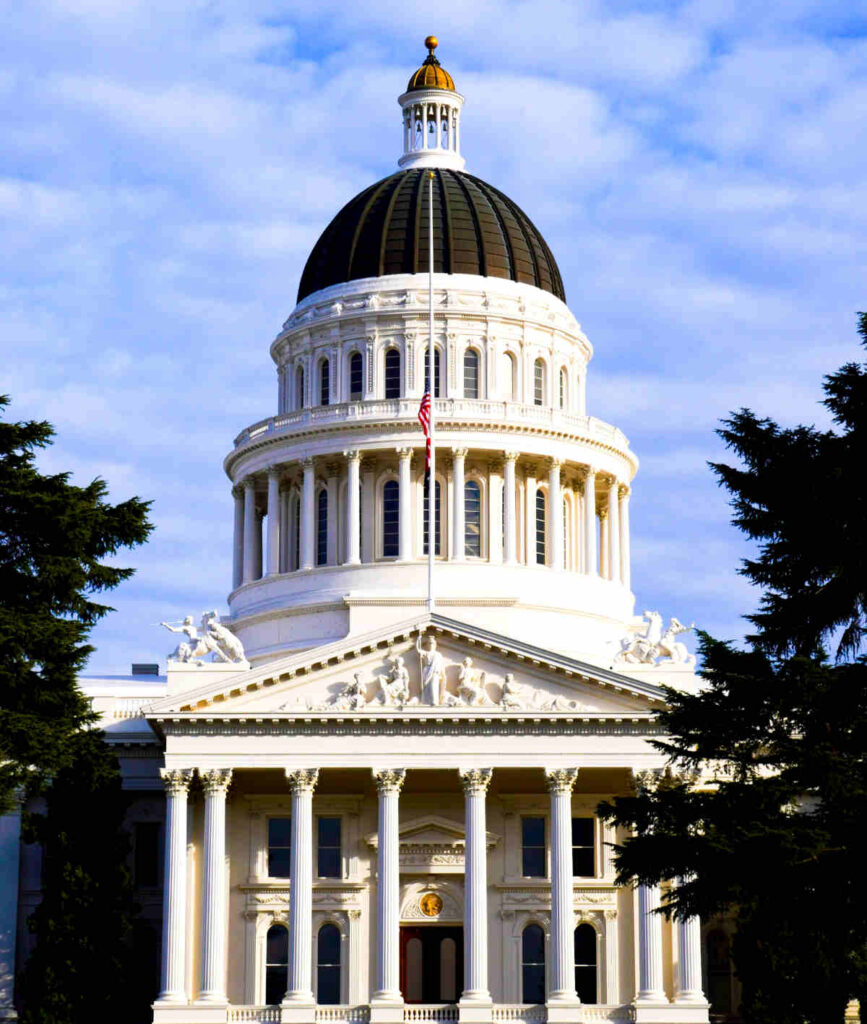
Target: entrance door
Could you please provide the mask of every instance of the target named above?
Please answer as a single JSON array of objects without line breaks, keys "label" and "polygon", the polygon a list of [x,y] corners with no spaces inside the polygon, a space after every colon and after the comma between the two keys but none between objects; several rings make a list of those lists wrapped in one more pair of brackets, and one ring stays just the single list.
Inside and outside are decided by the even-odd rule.
[{"label": "entrance door", "polygon": [[406,1003],[456,1003],[460,998],[463,988],[463,940],[461,927],[423,926],[423,927],[401,927],[401,990]]}]

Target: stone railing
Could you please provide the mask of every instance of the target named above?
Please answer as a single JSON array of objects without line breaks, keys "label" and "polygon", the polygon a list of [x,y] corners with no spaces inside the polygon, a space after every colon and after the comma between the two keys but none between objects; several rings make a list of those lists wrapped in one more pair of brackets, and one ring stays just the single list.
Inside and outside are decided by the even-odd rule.
[{"label": "stone railing", "polygon": [[501,1004],[493,1006],[493,1021],[497,1024],[504,1024],[514,1022],[518,1024],[536,1024],[547,1020],[547,1010],[545,1006],[540,1004]]},{"label": "stone railing", "polygon": [[145,709],[153,702],[153,698],[121,698],[115,701],[111,711],[111,718],[121,720],[142,717]]},{"label": "stone railing", "polygon": [[[450,421],[465,424],[474,422],[542,429],[557,429],[624,450],[630,448],[626,436],[617,428],[594,417],[576,415],[557,408],[505,401],[448,398],[435,400],[435,411],[437,426],[447,430]],[[250,425],[234,439],[235,450],[253,441],[261,441],[272,437],[334,426],[351,427],[354,422],[366,422],[379,420],[417,422],[419,397],[401,399],[361,401],[313,407],[274,416]]]},{"label": "stone railing", "polygon": [[404,1006],[403,1017],[405,1024],[450,1024],[459,1020],[458,1006],[453,1004],[411,1004]]},{"label": "stone railing", "polygon": [[370,1010],[368,1005],[349,1006],[345,1005],[318,1005],[315,1009],[315,1021],[319,1024],[367,1024],[370,1018]]},{"label": "stone railing", "polygon": [[281,1006],[246,1006],[236,1005],[228,1007],[227,1020],[231,1024],[238,1022],[252,1022],[252,1024],[279,1024],[281,1017]]}]

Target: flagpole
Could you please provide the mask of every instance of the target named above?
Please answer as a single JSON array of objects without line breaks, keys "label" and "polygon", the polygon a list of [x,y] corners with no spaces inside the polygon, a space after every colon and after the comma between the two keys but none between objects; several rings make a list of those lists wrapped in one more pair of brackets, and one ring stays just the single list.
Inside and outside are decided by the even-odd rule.
[{"label": "flagpole", "polygon": [[435,367],[433,284],[434,259],[433,240],[433,191],[434,171],[429,171],[428,211],[429,229],[428,233],[429,255],[429,334],[428,357],[428,377],[430,392],[430,461],[428,483],[428,594],[427,603],[428,611],[433,613],[435,605],[433,577],[435,554],[436,510],[435,501],[435,400],[436,390],[434,373]]}]

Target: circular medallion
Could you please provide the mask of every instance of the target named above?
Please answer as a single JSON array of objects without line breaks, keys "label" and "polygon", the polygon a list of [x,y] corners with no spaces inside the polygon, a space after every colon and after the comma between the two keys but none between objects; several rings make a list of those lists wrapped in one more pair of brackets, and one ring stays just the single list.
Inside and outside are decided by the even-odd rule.
[{"label": "circular medallion", "polygon": [[443,900],[437,893],[429,892],[422,896],[419,902],[419,906],[423,914],[428,917],[435,917],[439,915],[443,908]]}]

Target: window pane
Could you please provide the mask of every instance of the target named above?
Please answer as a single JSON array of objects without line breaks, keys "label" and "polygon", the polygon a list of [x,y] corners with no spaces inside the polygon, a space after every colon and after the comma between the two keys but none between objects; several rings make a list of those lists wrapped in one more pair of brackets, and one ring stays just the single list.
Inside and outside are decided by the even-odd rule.
[{"label": "window pane", "polygon": [[534,363],[534,404],[540,406],[544,404],[544,378],[545,368],[543,360],[539,359]]},{"label": "window pane", "polygon": [[320,368],[320,405],[328,405],[330,397],[330,367],[328,359],[321,361]]},{"label": "window pane", "polygon": [[559,404],[561,409],[565,409],[567,402],[567,374],[565,368],[560,369],[559,382]]},{"label": "window pane", "polygon": [[286,878],[290,876],[291,838],[291,818],[271,818],[268,822],[268,876],[278,878]]},{"label": "window pane", "polygon": [[[441,366],[440,353],[440,349],[435,348],[434,355],[434,387],[433,394],[435,398],[440,397]],[[429,378],[429,350],[426,348],[424,363],[424,378],[425,388],[428,388]]]},{"label": "window pane", "polygon": [[360,353],[354,353],[350,359],[350,399],[357,399],[362,396],[363,388],[363,361]]},{"label": "window pane", "polygon": [[341,819],[338,817],[319,817],[318,822],[318,838],[320,846],[339,847],[341,843]]},{"label": "window pane", "polygon": [[[441,531],[442,527],[441,504],[441,490],[439,480],[435,484],[435,555],[438,556],[442,555],[441,548]],[[423,499],[423,520],[424,524],[423,553],[427,556],[429,548],[428,539],[429,492],[425,487]]]},{"label": "window pane", "polygon": [[478,353],[471,349],[466,351],[464,358],[464,397],[475,399],[479,398],[479,358]]},{"label": "window pane", "polygon": [[529,877],[546,877],[545,819],[540,817],[527,817],[522,819],[522,875]]},{"label": "window pane", "polygon": [[481,557],[481,505],[480,486],[474,481],[468,481],[465,485],[465,553],[469,556]]},{"label": "window pane", "polygon": [[265,998],[268,1005],[280,1004],[285,994],[288,986],[288,958],[289,948],[288,931],[284,925],[274,925],[269,928],[266,938],[266,993]]},{"label": "window pane", "polygon": [[397,557],[399,553],[399,486],[397,482],[392,480],[385,483],[383,490],[383,557]]},{"label": "window pane", "polygon": [[287,927],[275,925],[269,928],[266,938],[266,960],[268,964],[280,965],[288,963],[288,952],[289,944]]},{"label": "window pane", "polygon": [[522,820],[522,842],[524,846],[545,846],[545,819],[541,817],[524,817]]},{"label": "window pane", "polygon": [[341,818],[329,818],[319,817],[318,822],[318,877],[340,878],[342,874],[341,855]]},{"label": "window pane", "polygon": [[304,373],[303,368],[299,367],[296,371],[296,409],[301,409],[304,405]]},{"label": "window pane", "polygon": [[537,925],[530,925],[522,932],[522,1003],[541,1003],[545,1001],[545,962],[544,933],[541,927]]},{"label": "window pane", "polygon": [[268,965],[266,968],[266,992],[265,999],[267,1005],[277,1005],[281,1003],[288,987],[288,966],[276,966]]},{"label": "window pane", "polygon": [[541,489],[536,492],[536,563],[542,565],[546,564],[546,495]]},{"label": "window pane", "polygon": [[328,550],[327,543],[328,519],[328,491],[324,489],[319,492],[318,500],[317,521],[317,546],[316,565],[323,565],[327,564],[327,554]]},{"label": "window pane", "polygon": [[319,930],[317,942],[317,1003],[331,1005],[340,1003],[340,971],[341,937],[337,927],[328,923]]},{"label": "window pane", "polygon": [[401,392],[400,381],[401,359],[399,350],[392,348],[387,351],[385,357],[385,399],[395,399],[400,397]]},{"label": "window pane", "polygon": [[545,877],[546,873],[545,852],[544,848],[524,848],[522,856],[522,874],[527,877]]},{"label": "window pane", "polygon": [[159,843],[160,825],[156,822],[139,822],[134,825],[133,839],[134,849],[133,877],[135,886],[140,887],[156,887],[159,883]]},{"label": "window pane", "polygon": [[596,932],[590,924],[582,924],[575,929],[574,938],[575,974],[576,989],[582,1003],[594,1005],[597,1001],[597,945]]},{"label": "window pane", "polygon": [[595,875],[595,819],[588,817],[572,817],[572,860],[574,876],[590,877]]}]

